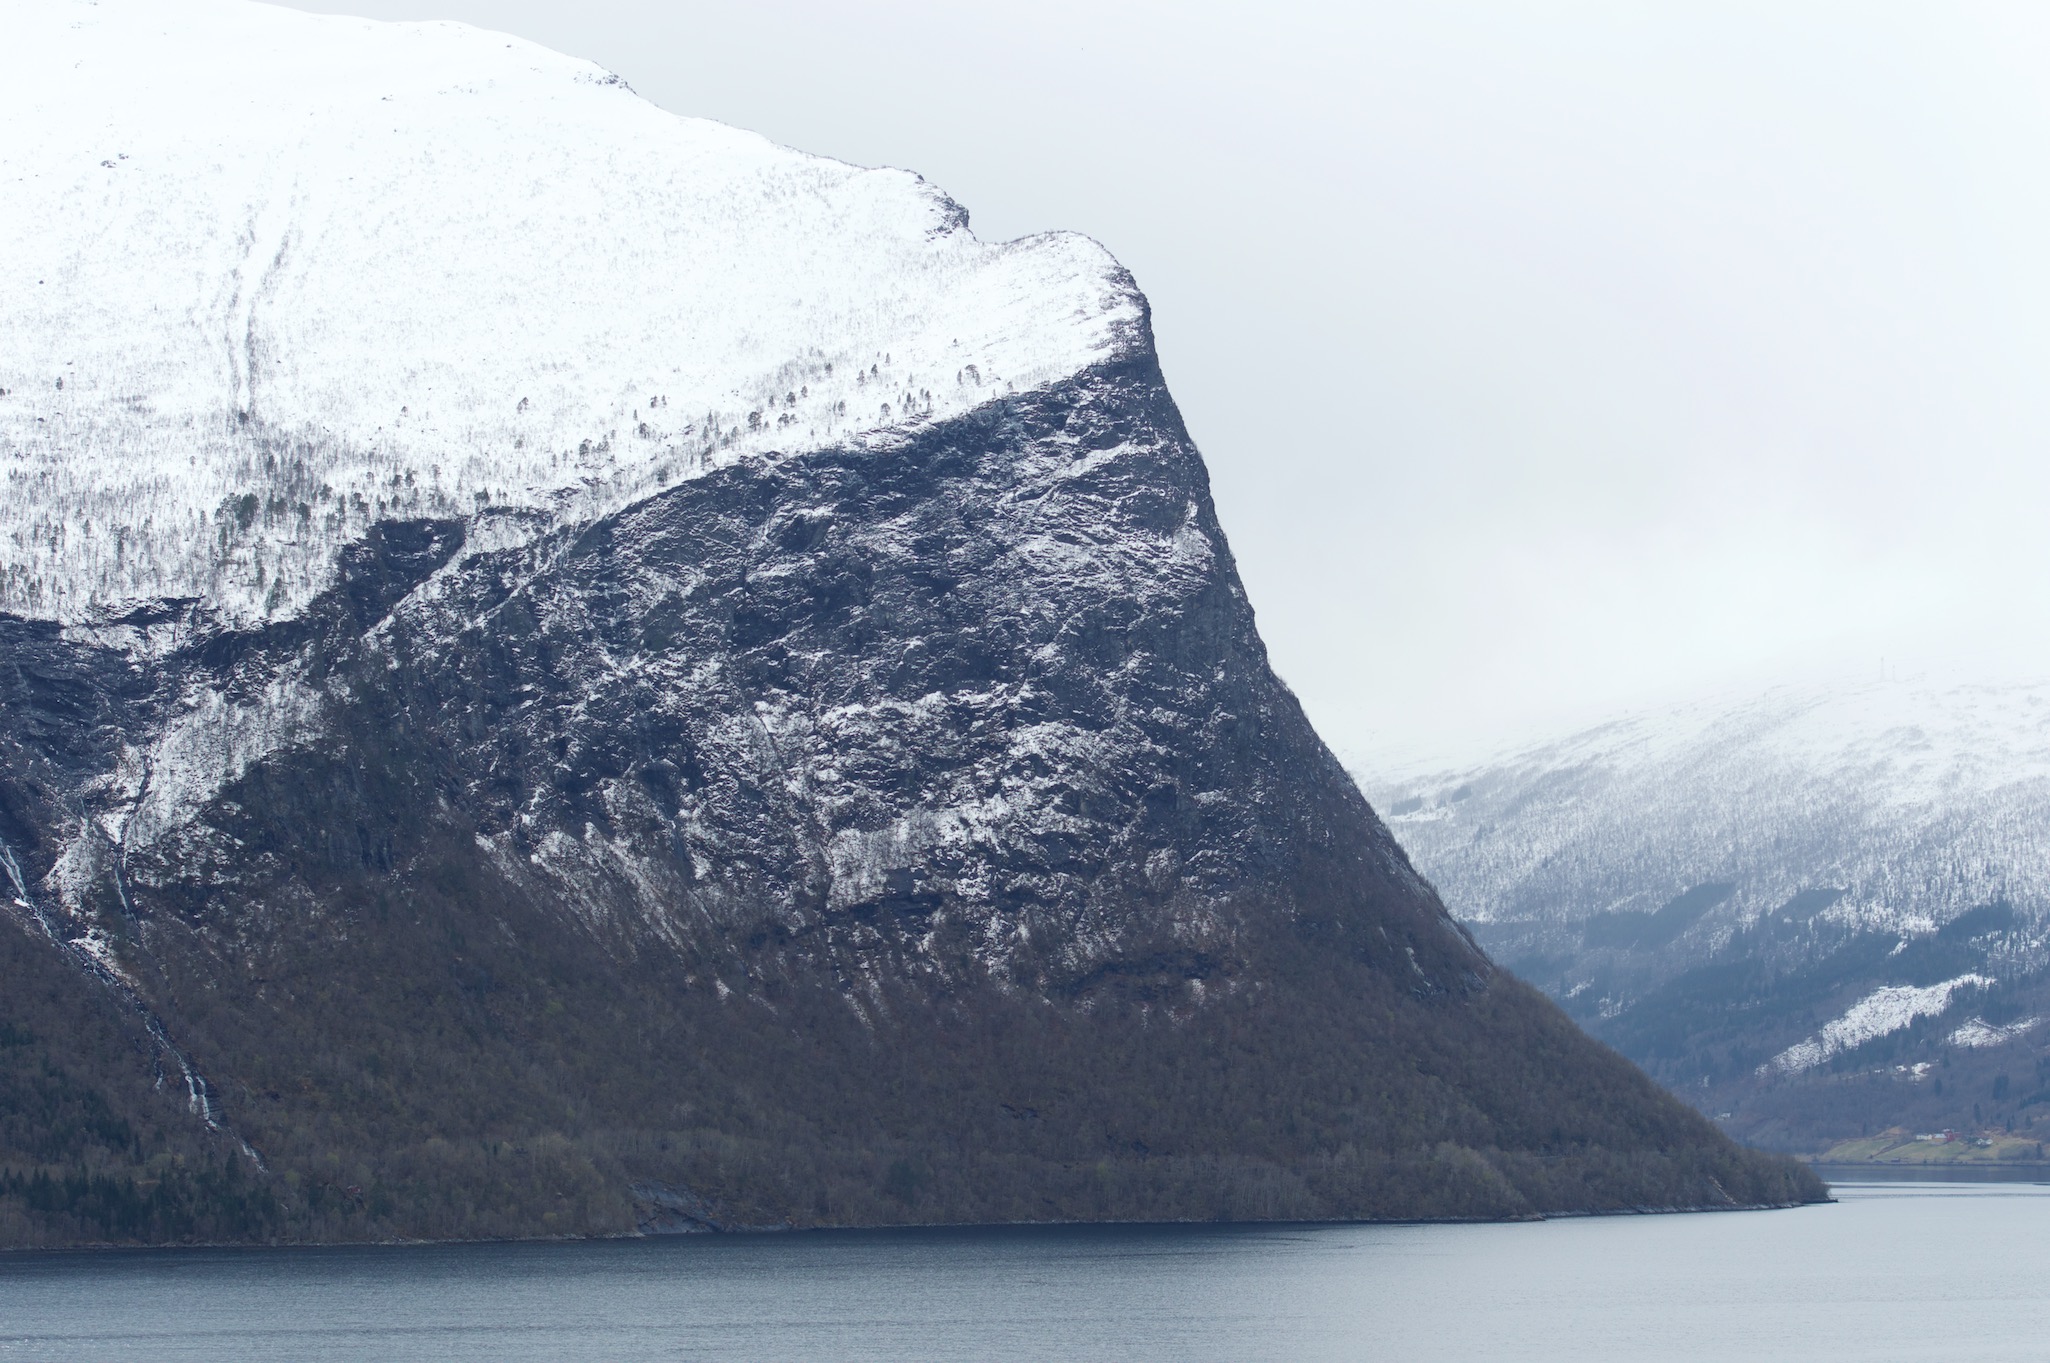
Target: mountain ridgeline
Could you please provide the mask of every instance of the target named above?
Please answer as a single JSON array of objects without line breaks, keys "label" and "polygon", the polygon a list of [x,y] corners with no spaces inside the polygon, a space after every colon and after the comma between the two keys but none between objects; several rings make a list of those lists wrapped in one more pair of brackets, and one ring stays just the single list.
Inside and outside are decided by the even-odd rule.
[{"label": "mountain ridgeline", "polygon": [[1385,779],[1379,787],[1396,834],[1495,957],[1545,990],[1592,1031],[1749,1142],[1811,1154],[1862,1141],[1910,1148],[1913,1135],[1953,1129],[1993,1141],[2011,1157],[2038,1160],[2050,1110],[2050,865],[2041,831],[2050,815],[2050,686],[1916,679],[1782,687],[1766,694],[1635,717],[1466,769]]},{"label": "mountain ridgeline", "polygon": [[[227,525],[202,527],[245,580],[226,611],[204,592],[0,617],[0,855],[10,899],[0,958],[0,1242],[28,1244],[625,1234],[674,1230],[1000,1221],[1515,1217],[1577,1211],[1788,1204],[1822,1195],[1804,1168],[1740,1148],[1491,962],[1444,910],[1269,668],[1193,447],[1162,381],[1137,290],[1091,263],[1117,325],[1062,376],[986,389],[849,433],[788,423],[783,446],[732,444],[675,479],[625,480],[609,503],[495,494],[460,504],[390,497],[276,608],[252,609],[272,568]],[[262,413],[238,426],[259,523],[301,438]],[[955,210],[913,233],[913,248],[966,252]],[[588,81],[575,98],[632,98]]]}]

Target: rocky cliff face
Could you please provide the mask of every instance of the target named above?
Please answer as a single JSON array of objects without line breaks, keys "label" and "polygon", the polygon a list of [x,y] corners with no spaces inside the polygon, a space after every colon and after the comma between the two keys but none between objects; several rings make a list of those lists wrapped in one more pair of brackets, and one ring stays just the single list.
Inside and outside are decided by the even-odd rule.
[{"label": "rocky cliff face", "polygon": [[[209,593],[0,616],[0,839],[12,893],[0,1069],[16,1117],[1,1135],[0,1231],[15,1240],[588,1233],[688,1227],[1110,1217],[1498,1216],[1611,1207],[1773,1203],[1814,1195],[1812,1178],[1737,1149],[1489,962],[1440,905],[1269,669],[1193,449],[1159,376],[1137,291],[1094,255],[1061,249],[1043,307],[955,290],[946,319],[1008,366],[1033,356],[1064,371],[997,389],[971,360],[944,404],[910,381],[865,429],[808,426],[812,386],[787,376],[789,423],[758,421],[674,478],[623,476],[604,494],[433,497],[422,468],[379,473],[387,496],[331,523],[319,564],[278,548],[295,533],[275,414],[237,428],[252,485],[198,528],[233,572]],[[867,389],[903,358],[893,345],[865,371],[815,356],[816,380]],[[912,239],[978,261],[952,215]],[[249,590],[281,561],[302,575],[260,611]]]},{"label": "rocky cliff face", "polygon": [[[763,965],[733,952],[737,925],[774,934],[777,970],[834,981],[856,1014],[894,978],[1080,999],[1120,981],[1179,1013],[1245,977],[1244,919],[1252,904],[1313,873],[1385,902],[1389,910],[1358,949],[1431,996],[1484,988],[1489,965],[1442,912],[1269,670],[1192,450],[1149,358],[1139,357],[885,446],[756,461],[502,552],[464,555],[461,523],[388,523],[348,555],[340,588],[305,617],[260,633],[195,632],[156,659],[44,636],[14,654],[20,677],[45,658],[105,725],[61,752],[34,746],[53,721],[48,700],[10,708],[23,770],[48,772],[32,839],[18,832],[40,897],[97,938],[170,929],[135,906],[177,906],[178,929],[216,940],[300,915],[319,873],[403,873],[398,850],[434,824],[474,846],[465,854],[619,953],[677,952],[704,963],[703,988],[746,989]],[[366,770],[392,785],[372,798],[359,787]]]},{"label": "rocky cliff face", "polygon": [[75,963],[77,986],[122,1015],[136,1049],[66,1062],[111,1112],[149,1104],[146,1064],[204,1085],[214,1145],[264,1160],[281,1225],[300,1235],[620,1229],[679,1196],[734,1224],[1113,1215],[1496,1215],[1591,1206],[1786,1200],[1802,1185],[1741,1155],[1493,968],[1445,914],[1267,668],[1192,451],[1146,359],[996,405],[893,446],[751,462],[508,550],[464,555],[462,524],[392,523],[350,551],[336,589],[294,622],[247,634],[143,615],[84,640],[17,620],[9,634],[3,832],[21,875],[22,923]]}]

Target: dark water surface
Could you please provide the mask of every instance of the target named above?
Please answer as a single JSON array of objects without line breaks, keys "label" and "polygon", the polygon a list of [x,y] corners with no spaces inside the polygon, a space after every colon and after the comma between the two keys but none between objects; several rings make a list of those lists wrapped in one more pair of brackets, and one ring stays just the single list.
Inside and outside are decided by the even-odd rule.
[{"label": "dark water surface", "polygon": [[1969,1183],[1840,1184],[1840,1204],[1781,1212],[1566,1220],[1527,1225],[1102,1228],[830,1233],[564,1244],[0,1255],[0,1360],[265,1360],[986,1360],[1468,1360],[1616,1361],[2038,1360],[2050,1355],[2050,1185]]}]

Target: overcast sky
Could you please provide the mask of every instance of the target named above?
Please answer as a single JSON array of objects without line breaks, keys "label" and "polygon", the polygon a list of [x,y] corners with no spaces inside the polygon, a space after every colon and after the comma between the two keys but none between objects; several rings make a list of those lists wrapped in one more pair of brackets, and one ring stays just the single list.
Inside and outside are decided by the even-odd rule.
[{"label": "overcast sky", "polygon": [[1226,4],[1105,0],[998,5],[797,0],[332,0],[300,7],[398,18],[450,17],[510,31],[601,63],[665,109],[734,123],[812,152],[915,169],[962,201],[986,240],[1066,227],[1102,240],[1149,294],[1166,375],[1210,466],[1217,501],[1275,662],[1340,755],[1368,767],[1393,754],[1447,757],[1706,690],[1961,655],[2050,672],[2050,79],[2050,10],[2039,5],[1716,3]]}]

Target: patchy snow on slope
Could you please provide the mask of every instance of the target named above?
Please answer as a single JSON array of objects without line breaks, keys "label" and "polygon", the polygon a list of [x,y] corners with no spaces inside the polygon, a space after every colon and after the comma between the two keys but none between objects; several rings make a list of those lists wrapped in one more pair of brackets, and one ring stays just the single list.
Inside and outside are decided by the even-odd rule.
[{"label": "patchy snow on slope", "polygon": [[1963,1048],[1986,1048],[2004,1045],[2025,1035],[2045,1021],[2040,1017],[2033,1017],[2004,1025],[1991,1024],[1980,1018],[1970,1019],[1953,1031],[1948,1039],[1951,1045]]},{"label": "patchy snow on slope", "polygon": [[0,348],[0,609],[78,622],[135,597],[200,596],[233,620],[289,613],[328,581],[336,549],[384,516],[458,516],[511,505],[585,518],[740,458],[879,439],[1065,377],[1145,343],[1145,306],[1127,274],[1093,241],[1063,233],[992,245],[974,238],[959,207],[910,172],[864,169],[774,146],[758,136],[657,110],[603,70],[519,40],[453,23],[394,24],[306,14],[235,0],[0,0],[0,292],[8,311]]},{"label": "patchy snow on slope", "polygon": [[1990,987],[1995,981],[1983,975],[1970,973],[1929,986],[1885,986],[1862,998],[1841,1017],[1824,1026],[1816,1036],[1786,1049],[1758,1070],[1762,1075],[1773,1069],[1789,1074],[1815,1067],[1835,1055],[1907,1027],[1920,1017],[1938,1015],[1948,1008],[1954,993],[1969,986]]}]

